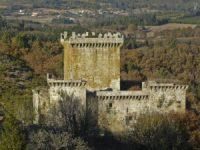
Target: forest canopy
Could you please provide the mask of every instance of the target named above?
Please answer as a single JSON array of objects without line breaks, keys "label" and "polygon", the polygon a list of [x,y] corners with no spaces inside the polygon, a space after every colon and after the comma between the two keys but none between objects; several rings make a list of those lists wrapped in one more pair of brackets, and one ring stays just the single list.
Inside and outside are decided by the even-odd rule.
[{"label": "forest canopy", "polygon": [[[187,94],[187,111],[185,115],[181,116],[171,115],[173,116],[158,116],[154,118],[150,115],[142,116],[138,123],[141,128],[138,128],[133,132],[128,133],[128,136],[122,136],[118,138],[111,136],[100,137],[96,135],[91,137],[87,128],[84,128],[84,135],[73,131],[60,129],[47,126],[37,126],[33,125],[34,114],[32,109],[32,88],[46,86],[46,73],[52,73],[58,76],[62,75],[63,70],[63,48],[59,41],[60,33],[65,30],[69,32],[75,31],[78,32],[90,31],[92,28],[83,27],[80,25],[65,28],[61,28],[25,21],[10,21],[0,18],[0,32],[2,36],[0,38],[0,115],[2,115],[7,119],[0,123],[0,149],[18,149],[32,147],[44,148],[46,145],[50,148],[88,149],[103,148],[111,149],[122,148],[132,146],[131,148],[145,148],[160,149],[159,145],[166,147],[170,146],[176,149],[182,149],[186,148],[199,149],[200,135],[199,123],[200,107],[200,50],[199,39],[200,27],[180,29],[169,31],[168,30],[156,33],[156,37],[163,37],[159,39],[147,38],[142,42],[137,40],[135,33],[140,32],[136,24],[129,24],[122,30],[129,33],[125,35],[125,41],[123,49],[121,51],[121,76],[122,80],[133,80],[139,82],[157,78],[178,79],[181,83],[188,84],[190,88]],[[171,141],[172,137],[178,137],[173,141]],[[71,116],[66,116],[73,119],[74,114]],[[110,28],[110,23],[106,25]],[[137,133],[137,137],[133,136]],[[44,140],[48,139],[48,143]]]}]

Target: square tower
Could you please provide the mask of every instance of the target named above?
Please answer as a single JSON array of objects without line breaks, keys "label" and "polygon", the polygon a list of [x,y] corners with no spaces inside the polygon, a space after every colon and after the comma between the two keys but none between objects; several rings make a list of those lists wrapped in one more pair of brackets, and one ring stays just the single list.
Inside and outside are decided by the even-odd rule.
[{"label": "square tower", "polygon": [[97,35],[94,33],[90,35],[89,33],[77,34],[73,32],[71,36],[68,36],[66,31],[64,34],[61,34],[61,42],[64,47],[64,80],[78,80],[82,79],[87,81],[87,89],[91,90],[91,91],[108,89],[110,88],[114,90],[120,90],[120,49],[124,41],[123,37],[120,33],[110,34],[112,33],[101,34],[101,33]]}]

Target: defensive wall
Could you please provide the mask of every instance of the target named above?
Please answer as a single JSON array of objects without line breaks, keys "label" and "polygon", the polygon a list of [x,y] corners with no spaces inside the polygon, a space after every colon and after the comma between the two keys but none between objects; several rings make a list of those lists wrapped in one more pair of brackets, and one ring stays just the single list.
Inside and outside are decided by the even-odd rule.
[{"label": "defensive wall", "polygon": [[95,126],[103,131],[109,131],[115,133],[124,131],[137,121],[137,117],[142,114],[152,112],[166,113],[171,112],[180,113],[184,113],[186,109],[186,92],[189,86],[178,83],[169,81],[168,82],[156,81],[147,81],[142,83],[142,90],[136,91],[120,91],[120,49],[124,41],[123,37],[120,33],[110,34],[112,33],[101,34],[89,33],[77,34],[73,32],[70,36],[66,31],[64,34],[61,34],[61,41],[64,47],[64,79],[55,79],[49,75],[47,75],[47,80],[48,86],[44,89],[37,89],[33,90],[33,104],[36,111],[36,122],[39,123],[42,118],[41,116],[47,115],[50,108],[57,105],[62,98],[62,93],[77,97],[84,108],[89,117],[88,121],[92,123],[93,127]]}]

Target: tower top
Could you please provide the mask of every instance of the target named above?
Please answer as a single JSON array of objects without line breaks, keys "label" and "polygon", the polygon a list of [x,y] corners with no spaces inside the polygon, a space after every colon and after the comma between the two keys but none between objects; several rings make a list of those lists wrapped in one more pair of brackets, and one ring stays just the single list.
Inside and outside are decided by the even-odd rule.
[{"label": "tower top", "polygon": [[90,32],[92,33],[87,32],[80,34],[82,33],[78,33],[72,32],[70,36],[68,33],[69,32],[65,32],[61,34],[61,42],[67,41],[72,44],[83,43],[110,43],[123,44],[124,40],[124,36],[120,33],[119,32],[115,33],[107,32],[109,33],[100,33],[96,34],[95,32]]},{"label": "tower top", "polygon": [[83,79],[87,81],[87,89],[92,91],[97,90],[111,89],[116,90],[120,90],[120,49],[124,41],[124,36],[120,33],[113,33],[109,32],[104,34],[100,33],[96,34],[95,32],[89,33],[90,32],[80,33],[82,34],[73,32],[69,34],[65,32],[61,34],[61,42],[64,48],[64,79],[69,80],[71,79],[76,80]]}]

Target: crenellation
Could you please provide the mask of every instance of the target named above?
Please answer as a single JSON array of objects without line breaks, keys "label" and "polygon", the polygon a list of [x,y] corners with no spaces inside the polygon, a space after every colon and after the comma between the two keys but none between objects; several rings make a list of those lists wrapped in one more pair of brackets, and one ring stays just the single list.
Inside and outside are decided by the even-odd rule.
[{"label": "crenellation", "polygon": [[167,90],[173,90],[182,89],[183,90],[188,88],[188,86],[184,85],[177,85],[172,83],[170,84],[156,83],[158,84],[152,84],[148,85],[147,83],[147,86],[144,88],[150,88],[152,90],[164,90],[162,89]]},{"label": "crenellation", "polygon": [[[64,80],[54,79],[51,75],[47,74],[48,91],[33,90],[33,101],[34,107],[37,112],[36,117],[36,122],[38,122],[40,116],[39,111],[43,114],[47,113],[48,109],[52,104],[56,104],[62,99],[61,94],[63,92],[69,95],[74,95],[80,99],[80,103],[84,106],[85,111],[89,111],[89,108],[92,109],[91,115],[95,117],[95,124],[102,130],[104,125],[110,132],[119,132],[119,128],[115,129],[114,126],[120,126],[120,131],[126,130],[129,126],[126,121],[127,117],[133,119],[128,121],[134,123],[137,119],[138,115],[150,112],[166,113],[171,112],[184,113],[186,109],[186,92],[189,86],[181,84],[177,81],[159,80],[142,82],[142,90],[138,91],[120,91],[120,49],[124,41],[123,35],[120,33],[113,33],[109,32],[104,34],[102,33],[97,34],[93,32],[78,33],[72,32],[70,36],[67,32],[61,33],[61,42],[64,48]],[[44,109],[43,107],[44,102],[48,104]],[[115,123],[111,121],[115,119]],[[108,125],[104,123],[108,121]]]},{"label": "crenellation", "polygon": [[107,39],[109,38],[114,39],[123,38],[123,35],[120,33],[119,32],[111,34],[113,33],[110,32],[102,34],[104,33],[101,33],[97,34],[94,32],[88,33],[90,32],[86,32],[82,34],[79,33],[77,34],[74,32],[71,33],[71,37],[68,33],[69,32],[65,32],[61,34],[62,39],[66,40],[69,39],[76,39],[83,38],[81,39],[88,38],[92,38]]},{"label": "crenellation", "polygon": [[106,41],[107,42],[102,43],[72,43],[71,41],[71,46],[74,48],[110,48],[114,47],[115,48],[120,47],[121,44],[119,43],[105,43],[108,42],[109,41]]},{"label": "crenellation", "polygon": [[122,34],[118,33],[113,33],[115,34],[109,33],[104,33],[106,34],[99,33],[97,37],[96,34],[97,33],[92,33],[90,37],[88,32],[84,33],[81,35],[80,33],[76,34],[75,32],[72,32],[71,37],[70,35],[69,37],[67,32],[63,32],[65,33],[61,34],[61,42],[67,41],[71,44],[88,43],[90,44],[93,43],[112,44],[110,43],[115,44],[123,44],[124,38]]},{"label": "crenellation", "polygon": [[114,91],[99,91],[101,92],[97,92],[97,97],[101,99],[101,97],[107,97],[107,100],[127,100],[127,99],[131,100],[135,100],[148,99],[148,94],[142,92],[134,91],[129,92],[127,91],[122,91],[124,92],[120,91],[121,92],[117,91],[118,92]]},{"label": "crenellation", "polygon": [[75,81],[70,81],[72,80],[66,81],[62,80],[58,80],[50,79],[52,80],[48,80],[47,82],[49,86],[56,87],[64,87],[68,86],[75,87],[84,87],[86,85],[86,81],[79,80]]}]

